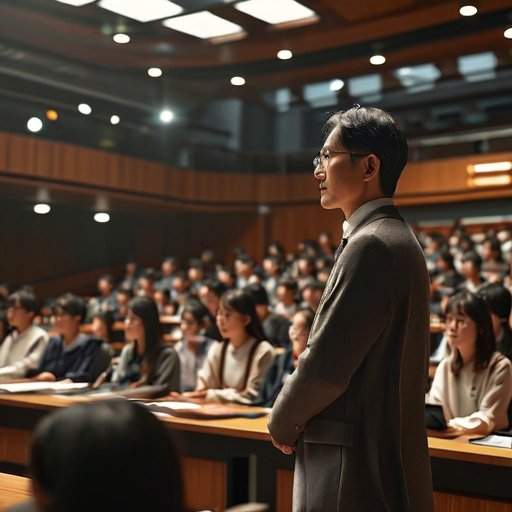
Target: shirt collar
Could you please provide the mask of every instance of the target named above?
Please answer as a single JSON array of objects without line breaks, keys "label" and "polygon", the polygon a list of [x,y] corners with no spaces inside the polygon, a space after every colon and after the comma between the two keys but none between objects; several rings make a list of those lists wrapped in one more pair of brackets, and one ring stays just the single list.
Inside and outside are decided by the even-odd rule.
[{"label": "shirt collar", "polygon": [[379,208],[386,206],[393,206],[394,204],[393,199],[388,197],[382,197],[362,204],[360,207],[355,210],[349,218],[344,221],[342,226],[343,230],[343,238],[348,238],[353,231],[365,220],[370,213]]}]

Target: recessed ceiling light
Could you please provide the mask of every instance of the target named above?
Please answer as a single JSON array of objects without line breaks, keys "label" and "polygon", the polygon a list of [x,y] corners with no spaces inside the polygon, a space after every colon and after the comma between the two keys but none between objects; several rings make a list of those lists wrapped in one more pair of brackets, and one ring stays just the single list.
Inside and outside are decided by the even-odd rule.
[{"label": "recessed ceiling light", "polygon": [[508,27],[504,32],[504,37],[508,39],[512,39],[512,27]]},{"label": "recessed ceiling light", "polygon": [[201,11],[194,13],[185,15],[169,19],[162,22],[164,26],[199,38],[206,39],[216,38],[238,34],[243,34],[242,27],[225,19],[215,15],[207,11]]},{"label": "recessed ceiling light", "polygon": [[271,24],[277,24],[309,19],[317,17],[316,13],[307,7],[294,0],[280,0],[277,2],[274,0],[247,0],[236,3],[235,8],[240,11]]},{"label": "recessed ceiling light", "polygon": [[147,70],[147,74],[151,77],[156,78],[161,77],[163,73],[161,69],[161,68],[156,67],[152,67]]},{"label": "recessed ceiling light", "polygon": [[44,215],[49,213],[51,210],[51,206],[45,203],[40,203],[35,205],[34,204],[33,211],[37,214]]},{"label": "recessed ceiling light", "polygon": [[118,34],[114,34],[113,37],[114,42],[118,43],[119,44],[125,44],[129,43],[131,39],[129,35],[122,33],[116,33]]},{"label": "recessed ceiling light", "polygon": [[97,4],[103,8],[132,19],[142,22],[148,22],[177,15],[183,11],[182,7],[168,0],[102,0]]},{"label": "recessed ceiling light", "polygon": [[386,58],[382,55],[373,55],[370,59],[370,63],[373,65],[381,65],[385,63],[386,62]]},{"label": "recessed ceiling light", "polygon": [[167,109],[165,109],[161,111],[160,116],[160,120],[164,123],[170,123],[174,118],[174,114],[171,110]]},{"label": "recessed ceiling light", "polygon": [[110,221],[110,216],[108,213],[104,212],[98,212],[94,214],[94,220],[99,223],[106,223]]},{"label": "recessed ceiling light", "polygon": [[58,2],[63,3],[68,5],[77,6],[82,6],[91,3],[96,0],[57,0]]},{"label": "recessed ceiling light", "polygon": [[245,85],[246,81],[243,77],[239,76],[233,76],[230,81],[232,85],[237,86],[241,86]]},{"label": "recessed ceiling light", "polygon": [[344,86],[345,85],[343,80],[339,79],[335,79],[331,81],[329,86],[330,90],[334,92],[337,91],[341,90]]},{"label": "recessed ceiling light", "polygon": [[293,55],[292,51],[285,49],[281,49],[283,50],[279,50],[277,54],[277,58],[281,60],[288,60],[292,58],[294,56]]},{"label": "recessed ceiling light", "polygon": [[81,114],[85,115],[89,115],[92,113],[92,109],[91,106],[85,103],[82,103],[78,105],[78,110]]},{"label": "recessed ceiling light", "polygon": [[476,15],[478,11],[477,7],[473,5],[464,5],[460,7],[459,12],[462,16],[468,17]]},{"label": "recessed ceiling light", "polygon": [[33,133],[36,133],[42,130],[43,126],[43,123],[41,119],[37,117],[32,117],[27,121],[27,125],[26,125],[28,130]]},{"label": "recessed ceiling light", "polygon": [[110,123],[113,125],[116,125],[120,123],[120,117],[117,115],[112,115],[110,119]]}]

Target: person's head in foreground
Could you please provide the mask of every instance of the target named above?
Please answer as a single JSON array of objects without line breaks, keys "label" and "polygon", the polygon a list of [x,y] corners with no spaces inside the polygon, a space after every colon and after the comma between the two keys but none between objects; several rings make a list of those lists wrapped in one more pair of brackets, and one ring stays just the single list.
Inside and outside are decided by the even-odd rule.
[{"label": "person's head in foreground", "polygon": [[37,509],[42,512],[143,511],[182,512],[182,494],[181,475],[178,456],[168,430],[156,417],[142,406],[123,400],[111,400],[77,405],[57,411],[43,419],[38,426],[33,437],[30,458],[33,494]]},{"label": "person's head in foreground", "polygon": [[488,365],[493,354],[496,350],[496,343],[489,311],[485,301],[480,297],[467,291],[463,291],[453,296],[448,302],[446,310],[446,335],[450,346],[453,351],[451,367],[454,374],[458,374],[463,366],[473,361],[475,370],[485,369]]},{"label": "person's head in foreground", "polygon": [[349,110],[337,112],[330,117],[324,127],[326,138],[323,146],[314,161],[314,175],[319,183],[322,207],[328,209],[341,209],[347,218],[363,203],[382,197],[393,197],[398,180],[407,161],[408,149],[405,137],[389,114],[377,108],[355,106]]}]

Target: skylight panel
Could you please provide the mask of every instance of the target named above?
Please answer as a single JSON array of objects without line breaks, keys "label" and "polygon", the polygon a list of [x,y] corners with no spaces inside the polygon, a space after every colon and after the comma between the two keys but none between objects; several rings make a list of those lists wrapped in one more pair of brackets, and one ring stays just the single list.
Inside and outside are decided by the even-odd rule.
[{"label": "skylight panel", "polygon": [[85,5],[91,3],[96,0],[57,0],[58,2],[77,7]]},{"label": "skylight panel", "polygon": [[242,27],[225,19],[215,15],[206,10],[173,18],[163,21],[163,25],[168,28],[194,36],[203,39],[210,39],[244,34]]},{"label": "skylight panel", "polygon": [[314,11],[294,0],[245,0],[235,4],[235,8],[244,13],[271,24],[278,24],[310,20],[315,21],[318,17]]},{"label": "skylight panel", "polygon": [[486,80],[495,78],[495,71],[497,64],[497,60],[496,55],[492,52],[483,52],[481,53],[462,56],[458,58],[458,69],[460,74],[468,81],[475,81]]},{"label": "skylight panel", "polygon": [[142,22],[148,22],[180,14],[183,11],[182,7],[168,0],[101,0],[97,3],[102,8],[129,18]]}]

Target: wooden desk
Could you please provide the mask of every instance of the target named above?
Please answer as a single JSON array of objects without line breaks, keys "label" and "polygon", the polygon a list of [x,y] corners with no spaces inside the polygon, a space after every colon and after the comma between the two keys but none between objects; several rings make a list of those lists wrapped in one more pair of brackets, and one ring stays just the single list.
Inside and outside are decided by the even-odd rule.
[{"label": "wooden desk", "polygon": [[0,512],[5,510],[10,507],[26,500],[30,497],[30,480],[26,478],[3,473],[0,473]]},{"label": "wooden desk", "polygon": [[[240,488],[248,485],[248,499],[271,503],[278,512],[290,512],[291,505],[293,457],[285,456],[272,447],[266,427],[267,418],[250,419],[196,420],[168,417],[160,417],[163,422],[171,428],[182,451],[186,502],[189,509],[211,508],[219,511],[231,504]],[[436,512],[512,512],[512,450],[487,447],[469,444],[466,439],[449,439],[429,438],[435,495]],[[88,399],[81,397],[68,398],[31,395],[0,395],[0,459],[3,469],[22,472],[27,460],[30,433],[37,421],[51,410]],[[248,466],[236,466],[239,459],[248,460]]]}]

